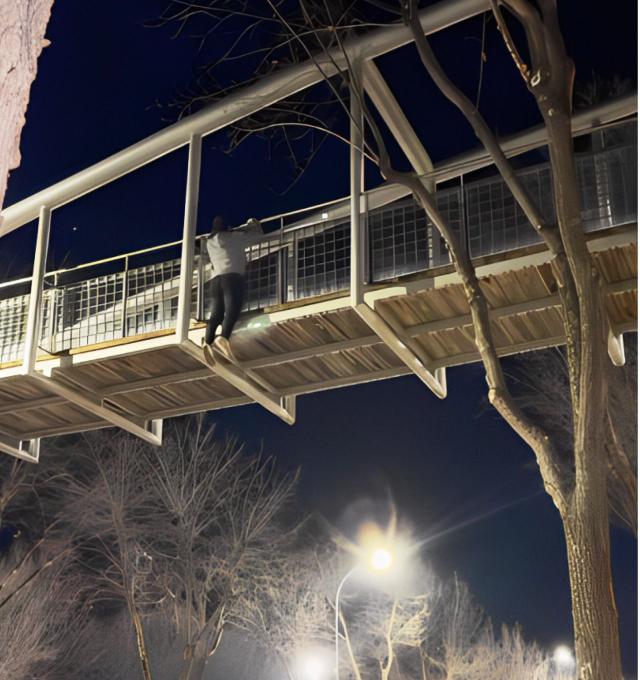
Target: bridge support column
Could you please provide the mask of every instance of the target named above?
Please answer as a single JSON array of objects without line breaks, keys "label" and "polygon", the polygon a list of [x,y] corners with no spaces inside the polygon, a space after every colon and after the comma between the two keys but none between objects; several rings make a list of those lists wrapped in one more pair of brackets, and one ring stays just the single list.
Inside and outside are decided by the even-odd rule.
[{"label": "bridge support column", "polygon": [[363,301],[364,277],[364,261],[365,255],[363,245],[362,199],[364,187],[363,174],[363,151],[364,135],[363,94],[361,79],[362,74],[361,61],[355,61],[351,73],[350,102],[350,214],[351,226],[350,230],[351,244],[350,275],[351,305],[355,307]]},{"label": "bridge support column", "polygon": [[626,358],[625,356],[624,337],[622,333],[616,333],[609,321],[608,338],[608,352],[610,359],[615,366],[620,367],[625,365]]},{"label": "bridge support column", "polygon": [[50,233],[51,209],[43,205],[40,209],[31,285],[28,308],[25,340],[23,352],[23,373],[32,374],[35,370],[36,357],[41,334],[42,322],[42,309],[44,278],[46,271],[46,264]]},{"label": "bridge support column", "polygon": [[351,305],[359,316],[394,354],[441,399],[447,395],[445,368],[441,368],[431,371],[428,367],[429,360],[411,338],[401,329],[396,328],[382,317],[375,308],[375,297],[364,293],[364,264],[367,254],[364,249],[362,212],[363,178],[363,132],[364,128],[363,105],[363,84],[386,122],[418,172],[422,173],[433,168],[430,160],[399,106],[373,62],[364,62],[362,69],[355,67],[356,73],[352,77],[350,109],[351,116],[350,135],[351,243]]},{"label": "bridge support column", "polygon": [[25,440],[17,440],[4,436],[0,436],[0,452],[7,454],[30,463],[39,463],[40,442],[40,438]]},{"label": "bridge support column", "polygon": [[189,143],[189,150],[182,245],[176,333],[178,342],[182,343],[188,340],[191,311],[196,231],[201,161],[201,153],[202,137],[198,134],[192,134]]}]

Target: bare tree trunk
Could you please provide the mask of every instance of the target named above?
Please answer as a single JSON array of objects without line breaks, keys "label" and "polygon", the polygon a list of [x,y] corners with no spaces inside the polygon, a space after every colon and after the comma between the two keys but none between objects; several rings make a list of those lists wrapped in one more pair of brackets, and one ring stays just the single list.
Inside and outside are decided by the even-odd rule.
[{"label": "bare tree trunk", "polygon": [[136,637],[137,650],[143,676],[145,680],[152,680],[149,657],[148,655],[142,622],[134,603],[127,597],[127,605],[130,617],[133,624]]},{"label": "bare tree trunk", "polygon": [[189,643],[186,648],[185,663],[180,675],[180,680],[201,680],[204,675],[208,658],[215,653],[222,639],[223,627],[223,620],[225,605],[221,604],[218,609],[211,617],[200,634],[195,644]]},{"label": "bare tree trunk", "polygon": [[385,642],[386,642],[387,650],[386,659],[381,664],[381,680],[389,680],[389,676],[394,662],[394,653],[392,633],[395,622],[398,601],[396,597],[393,602],[392,608],[388,623]]},{"label": "bare tree trunk", "polygon": [[586,502],[577,500],[577,507],[570,517],[562,518],[566,540],[569,571],[572,594],[572,606],[576,652],[579,680],[618,680],[622,678],[616,606],[613,593],[609,554],[609,523],[606,501],[594,510],[592,499]]},{"label": "bare tree trunk", "polygon": [[19,142],[28,104],[30,88],[37,72],[37,60],[43,48],[48,44],[44,37],[52,6],[54,0],[0,0],[0,209],[2,208],[9,172],[20,164]]},{"label": "bare tree trunk", "polygon": [[348,629],[344,615],[340,611],[340,620],[344,631],[345,639],[345,644],[346,644],[353,673],[355,680],[362,680],[361,673],[356,659]]},{"label": "bare tree trunk", "polygon": [[[599,276],[588,251],[582,222],[571,131],[571,97],[575,67],[565,53],[554,0],[540,0],[537,7],[526,0],[492,0],[493,10],[508,47],[540,109],[548,133],[557,220],[557,225],[545,225],[531,204],[478,111],[450,81],[435,58],[416,19],[416,4],[413,0],[408,17],[421,60],[443,93],[461,110],[496,163],[498,169],[534,227],[538,230],[553,254],[552,266],[562,304],[574,422],[574,472],[567,471],[543,428],[536,428],[515,404],[506,387],[493,342],[486,301],[467,253],[440,217],[429,192],[414,181],[413,192],[447,242],[470,305],[477,346],[486,371],[490,402],[535,452],[545,487],[559,510],[565,529],[571,580],[576,647],[581,680],[620,680],[621,672],[617,620],[610,565],[605,426],[608,398],[606,375],[607,359],[607,323]],[[507,5],[524,26],[533,66],[524,65],[500,13],[498,2]],[[397,173],[390,172],[394,179],[408,185]],[[381,153],[381,169],[387,156]]]}]

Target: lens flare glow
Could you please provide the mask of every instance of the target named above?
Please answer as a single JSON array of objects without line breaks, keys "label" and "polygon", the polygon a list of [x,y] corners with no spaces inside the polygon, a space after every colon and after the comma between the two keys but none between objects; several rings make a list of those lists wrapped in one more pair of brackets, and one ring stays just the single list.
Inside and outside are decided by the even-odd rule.
[{"label": "lens flare glow", "polygon": [[298,659],[296,676],[301,680],[328,680],[331,674],[331,658],[326,650],[312,649],[304,652],[299,655]]},{"label": "lens flare glow", "polygon": [[371,554],[369,562],[372,568],[377,571],[384,571],[390,568],[393,562],[393,557],[390,551],[381,547],[374,550]]},{"label": "lens flare glow", "polygon": [[557,667],[561,669],[572,669],[575,665],[575,659],[572,651],[567,645],[560,645],[554,650],[553,659]]}]

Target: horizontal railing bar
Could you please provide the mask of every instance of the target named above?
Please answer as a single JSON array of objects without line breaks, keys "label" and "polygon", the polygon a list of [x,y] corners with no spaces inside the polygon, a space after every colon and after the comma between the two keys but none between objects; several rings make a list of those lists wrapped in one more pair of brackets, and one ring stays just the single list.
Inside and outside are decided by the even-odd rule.
[{"label": "horizontal railing bar", "polygon": [[[131,290],[118,271],[61,285],[55,274],[93,267],[115,260],[129,262],[127,258],[180,245],[180,240],[49,273],[49,282],[53,276],[55,288],[47,288],[47,299],[49,352],[87,345],[90,335],[96,342],[111,339],[118,323],[122,326],[123,337],[129,334],[129,318],[134,323],[133,336],[147,328],[165,327],[173,321],[171,301],[174,297],[178,258],[132,267],[124,264]],[[594,215],[594,227],[599,228],[613,227],[636,219],[635,188],[628,183],[637,169],[634,151],[638,147],[624,135],[619,141],[623,144],[577,154],[578,167],[606,166],[607,192],[611,192],[610,210],[599,218],[602,202],[599,198],[594,206],[587,200],[585,209]],[[407,221],[411,229],[418,230],[414,204],[412,210],[408,208],[410,202],[407,198],[381,210],[371,209],[372,248],[372,256],[380,258],[372,280],[379,281],[428,269],[441,263],[440,252],[418,256],[418,231],[410,244],[406,263],[404,249],[400,254],[397,268],[395,253],[391,264],[387,259],[388,243],[395,243],[396,220]],[[278,267],[293,268],[293,281],[298,275],[304,289],[301,297],[294,289],[291,297],[285,295],[284,301],[298,299],[308,293],[314,296],[343,285],[338,270],[325,276],[324,231],[346,220],[325,220],[302,234],[304,243],[308,243],[314,256],[309,275],[298,272],[296,263],[280,258]],[[529,245],[529,239],[506,233],[507,226],[488,220],[487,243],[479,239],[472,249],[472,257]],[[7,356],[14,356],[20,337],[26,294],[2,300],[3,338],[9,339]],[[257,291],[257,302],[249,302],[249,310],[273,304],[271,260],[267,259],[255,271],[257,290],[249,283],[249,301]],[[290,248],[296,241],[289,232],[278,231],[263,235],[267,242],[252,248],[249,256],[252,260],[275,253],[281,248]],[[449,193],[459,195],[461,187],[453,187],[437,194],[443,210],[454,210],[454,220],[460,208],[460,198],[449,199]],[[547,178],[537,189],[549,191],[548,163],[537,163],[520,170],[538,177],[543,169]],[[466,184],[466,193],[488,182],[501,181],[497,174],[487,179],[475,180]],[[341,242],[334,255],[332,245],[325,257],[340,257],[350,247]],[[387,218],[393,230],[384,239],[379,231]],[[212,273],[208,268],[200,273],[199,286],[209,279]],[[483,208],[476,206],[473,211],[475,222],[483,219]],[[581,175],[582,190],[589,189],[593,181]],[[125,286],[127,290],[124,307],[121,300]],[[315,256],[316,247],[321,249],[319,260]],[[323,270],[316,281],[316,268]],[[15,280],[0,286],[17,285]],[[22,286],[31,279],[24,278]],[[313,283],[309,289],[305,281]]]},{"label": "horizontal railing bar", "polygon": [[[636,117],[599,123],[588,127],[583,126],[589,122],[599,121],[609,116],[619,116],[637,106],[636,94],[614,100],[606,104],[599,105],[574,114],[573,129],[574,136],[613,127],[626,125]],[[437,165],[433,172],[424,176],[433,178],[438,182],[465,174],[464,169],[468,172],[483,166],[476,167],[482,157],[491,164],[489,156],[481,150],[466,153],[454,158]],[[535,149],[547,142],[540,134],[544,132],[544,126],[537,126],[506,138],[500,142],[509,155],[514,155]],[[49,272],[44,276],[49,277],[145,254],[180,245],[183,241],[177,240],[170,242],[120,254],[99,260]],[[280,238],[283,232],[290,233],[320,223],[341,219],[347,216],[339,214],[320,219],[317,215],[312,215],[304,222],[287,226],[274,237],[274,232],[264,235],[264,241]],[[320,204],[264,218],[261,222],[266,223],[312,210],[319,210],[340,204],[347,206],[350,197],[343,197]],[[32,281],[30,276],[15,280],[0,282],[0,289]],[[371,195],[390,186],[386,184],[370,190],[365,193]],[[526,166],[518,171],[523,172],[546,165],[542,163],[532,166]],[[514,145],[514,141],[525,138],[533,140],[523,144]],[[453,177],[446,176],[455,168],[461,172]],[[206,238],[206,234],[198,234],[197,239]],[[585,156],[590,154],[587,152],[579,155]],[[594,153],[604,153],[606,150]]]}]

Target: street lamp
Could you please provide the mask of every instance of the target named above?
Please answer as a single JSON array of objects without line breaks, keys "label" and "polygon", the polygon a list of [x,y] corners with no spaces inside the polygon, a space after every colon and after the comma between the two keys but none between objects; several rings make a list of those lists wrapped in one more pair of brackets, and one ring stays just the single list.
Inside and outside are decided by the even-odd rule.
[{"label": "street lamp", "polygon": [[393,563],[393,555],[389,550],[383,547],[381,547],[376,549],[371,553],[369,561],[370,567],[377,572],[385,571],[391,567]]},{"label": "street lamp", "polygon": [[380,575],[387,572],[394,564],[394,554],[389,548],[382,545],[378,545],[370,548],[366,557],[348,571],[339,583],[336,593],[335,604],[335,651],[336,655],[335,664],[336,664],[335,673],[336,680],[339,680],[339,608],[340,596],[343,588],[348,579],[358,570],[363,567],[370,573]]},{"label": "street lamp", "polygon": [[306,651],[298,657],[296,672],[296,676],[303,680],[328,680],[331,666],[330,662],[325,653],[320,649],[311,649]]},{"label": "street lamp", "polygon": [[566,672],[573,672],[575,668],[575,658],[571,648],[565,645],[560,645],[554,649],[553,660],[555,671],[563,674]]}]

